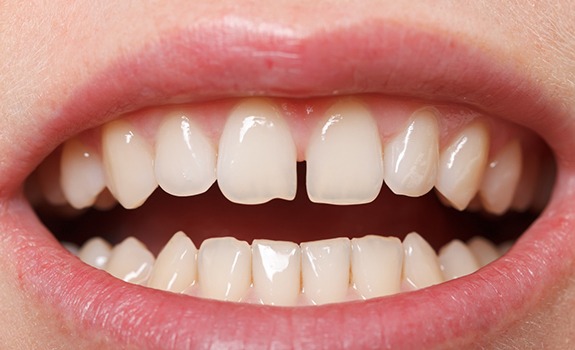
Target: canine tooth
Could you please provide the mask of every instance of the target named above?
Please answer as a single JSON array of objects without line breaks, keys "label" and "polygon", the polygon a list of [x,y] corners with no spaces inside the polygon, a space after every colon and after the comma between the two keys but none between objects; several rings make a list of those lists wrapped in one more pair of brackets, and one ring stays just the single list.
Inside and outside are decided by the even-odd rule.
[{"label": "canine tooth", "polygon": [[159,254],[152,269],[150,277],[147,286],[154,288],[178,293],[182,292],[194,283],[196,276],[196,259],[197,249],[192,241],[183,232],[179,231],[173,236]]},{"label": "canine tooth", "polygon": [[247,204],[256,204],[263,203],[275,198],[294,200],[297,186],[296,171],[296,148],[289,129],[276,106],[265,100],[259,99],[250,99],[242,102],[231,113],[227,121],[220,139],[217,164],[217,174],[218,184],[223,194],[232,202]]},{"label": "canine tooth", "polygon": [[308,196],[312,202],[338,204],[354,204],[367,203],[373,201],[379,193],[383,182],[383,168],[382,149],[379,137],[378,128],[370,112],[359,101],[352,99],[344,99],[331,107],[325,114],[325,118],[316,129],[310,138],[306,153],[307,169],[306,181]]},{"label": "canine tooth", "polygon": [[98,195],[105,187],[104,175],[102,162],[99,156],[91,149],[76,139],[71,139],[65,143],[62,149],[60,168],[60,184],[63,192],[67,200],[74,208],[81,209],[91,206],[95,201]]},{"label": "canine tooth", "polygon": [[370,235],[360,238],[353,238],[351,241],[351,267],[352,281],[354,286],[365,299],[394,294],[400,292],[401,275],[403,263],[403,247],[400,240],[394,237],[385,237]]},{"label": "canine tooth", "polygon": [[201,296],[214,299],[232,301],[239,301],[244,297],[250,288],[251,280],[251,262],[252,258],[250,248],[247,242],[238,240],[231,237],[219,237],[205,240],[200,247],[198,255],[198,280]]},{"label": "canine tooth", "polygon": [[315,304],[322,304],[340,302],[344,300],[348,292],[350,273],[350,240],[347,238],[337,238],[333,239],[301,243],[302,257],[302,276],[303,290],[306,296]]},{"label": "canine tooth", "polygon": [[253,287],[256,294],[263,304],[286,306],[292,306],[296,304],[301,289],[300,285],[301,263],[301,252],[300,248],[296,243],[291,242],[264,240],[254,240],[252,244],[252,263]]},{"label": "canine tooth", "polygon": [[437,256],[432,247],[418,234],[414,232],[407,235],[403,241],[404,253],[403,278],[407,286],[415,290],[438,284],[444,281]]},{"label": "canine tooth", "polygon": [[499,258],[500,256],[496,246],[487,239],[477,236],[469,240],[467,244],[469,248],[474,255],[478,262],[480,267],[484,266]]},{"label": "canine tooth", "polygon": [[520,143],[516,140],[504,147],[489,163],[486,169],[481,187],[479,192],[484,209],[495,214],[503,214],[510,206],[518,184],[521,173],[522,165],[522,155]]},{"label": "canine tooth", "polygon": [[105,270],[115,277],[134,284],[145,284],[150,274],[154,261],[154,257],[150,251],[140,241],[133,237],[129,237],[113,248]]},{"label": "canine tooth", "polygon": [[161,188],[166,192],[176,196],[189,196],[205,192],[216,181],[216,152],[208,139],[196,125],[187,116],[180,114],[175,114],[168,117],[163,123],[158,131],[156,138],[155,171],[156,178]]},{"label": "canine tooth", "polygon": [[157,183],[154,174],[153,157],[150,148],[142,138],[127,121],[117,120],[104,125],[102,136],[103,159],[106,177],[106,182],[110,191],[122,206],[127,209],[132,209],[140,206],[157,187]]},{"label": "canine tooth", "polygon": [[439,154],[438,146],[439,138],[439,129],[434,112],[429,109],[423,109],[415,112],[405,130],[385,146],[384,153],[384,178],[387,185],[394,193],[413,197],[420,196],[430,191],[436,183],[437,165]]},{"label": "canine tooth", "polygon": [[37,170],[37,177],[42,194],[48,203],[59,206],[66,205],[67,201],[60,185],[60,176],[59,153],[55,152],[47,157],[39,166]]},{"label": "canine tooth", "polygon": [[112,249],[111,245],[100,237],[94,237],[84,243],[78,253],[80,260],[96,268],[101,269],[105,268],[111,254]]},{"label": "canine tooth", "polygon": [[487,160],[487,156],[489,152],[489,135],[485,126],[480,123],[473,123],[462,131],[440,154],[436,188],[441,193],[450,201],[453,207],[459,210],[464,210],[475,195],[480,186]]},{"label": "canine tooth", "polygon": [[439,261],[444,278],[447,280],[458,278],[473,273],[479,269],[479,265],[473,254],[466,245],[459,240],[453,240],[442,248],[439,253]]}]

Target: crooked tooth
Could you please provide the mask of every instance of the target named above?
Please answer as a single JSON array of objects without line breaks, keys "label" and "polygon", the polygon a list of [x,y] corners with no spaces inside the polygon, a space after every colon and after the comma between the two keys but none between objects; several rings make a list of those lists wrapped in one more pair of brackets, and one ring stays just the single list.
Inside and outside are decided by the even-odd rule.
[{"label": "crooked tooth", "polygon": [[198,280],[201,296],[214,299],[232,301],[239,301],[246,296],[251,284],[251,262],[252,258],[250,248],[247,242],[238,240],[231,237],[219,237],[205,240],[200,247],[198,255]]},{"label": "crooked tooth", "polygon": [[464,210],[469,203],[473,199],[479,188],[487,161],[487,156],[489,152],[489,135],[485,126],[482,123],[476,122],[466,128],[459,134],[453,140],[440,154],[436,187],[443,196],[448,199],[453,207],[459,210]]},{"label": "crooked tooth", "polygon": [[500,256],[496,246],[487,239],[477,236],[469,240],[467,244],[469,248],[477,260],[480,267],[484,266],[499,258]]},{"label": "crooked tooth", "polygon": [[103,159],[106,177],[106,182],[110,191],[122,206],[128,209],[139,207],[158,186],[155,178],[152,152],[141,135],[127,122],[122,120],[117,120],[104,125],[102,136]]},{"label": "crooked tooth", "polygon": [[159,254],[155,262],[148,282],[148,286],[153,288],[180,293],[192,285],[196,278],[196,259],[197,249],[192,241],[183,232],[179,231],[173,236]]},{"label": "crooked tooth", "polygon": [[302,279],[304,294],[315,304],[319,304],[334,303],[344,301],[348,292],[350,276],[350,240],[347,238],[334,238],[336,239],[323,240],[311,242],[306,242],[301,244],[302,256]]},{"label": "crooked tooth", "polygon": [[113,248],[107,264],[105,270],[115,277],[134,284],[143,284],[147,281],[154,263],[154,257],[150,251],[137,238],[129,237]]},{"label": "crooked tooth", "polygon": [[516,190],[518,185],[522,169],[522,158],[521,145],[516,139],[504,147],[489,163],[486,169],[481,187],[479,192],[484,209],[495,214],[502,214],[510,207]]},{"label": "crooked tooth", "polygon": [[400,240],[394,237],[385,237],[371,235],[360,238],[353,238],[351,241],[351,267],[352,281],[354,286],[361,296],[366,299],[399,293],[401,285],[401,275],[403,263],[403,247]]},{"label": "crooked tooth", "polygon": [[216,180],[216,152],[208,139],[196,125],[187,116],[180,114],[175,114],[165,119],[158,132],[156,138],[155,171],[156,178],[160,186],[165,192],[177,196],[189,196],[205,192]]},{"label": "crooked tooth", "polygon": [[439,140],[439,130],[435,114],[432,109],[423,109],[415,112],[405,130],[389,142],[384,148],[384,178],[387,185],[395,194],[405,195],[414,197],[423,195],[431,190],[435,184],[437,172],[437,164],[439,156],[438,144]]},{"label": "crooked tooth", "polygon": [[296,304],[301,288],[300,284],[301,262],[301,252],[300,248],[296,243],[291,242],[264,240],[254,240],[252,244],[252,252],[253,256],[252,261],[253,287],[256,294],[263,304],[286,306],[292,306]]},{"label": "crooked tooth", "polygon": [[442,248],[439,253],[439,261],[445,280],[449,280],[461,277],[472,273],[478,270],[480,267],[476,259],[468,247],[462,242],[458,240],[453,240]]},{"label": "crooked tooth", "polygon": [[95,237],[89,240],[83,244],[78,253],[78,256],[80,260],[96,268],[101,269],[105,268],[111,254],[112,248],[110,244],[101,238]]},{"label": "crooked tooth", "polygon": [[407,235],[403,241],[404,253],[403,278],[408,288],[416,290],[440,283],[444,281],[443,275],[440,268],[438,259],[436,254],[432,247],[418,234],[414,232]]},{"label": "crooked tooth", "polygon": [[217,164],[217,174],[218,184],[223,194],[232,202],[247,204],[256,204],[263,203],[275,198],[294,199],[297,187],[296,170],[296,148],[289,129],[276,106],[265,100],[259,99],[250,99],[242,102],[231,113],[227,121],[220,139]]},{"label": "crooked tooth", "polygon": [[377,125],[371,114],[364,105],[353,99],[345,99],[332,106],[325,114],[325,118],[313,133],[310,138],[306,153],[307,169],[306,181],[308,196],[312,202],[338,204],[354,204],[367,203],[373,201],[379,193],[383,182],[383,165],[382,152]]},{"label": "crooked tooth", "polygon": [[99,156],[91,149],[76,139],[71,139],[65,143],[62,149],[60,168],[60,184],[63,192],[68,202],[75,208],[80,209],[88,207],[94,204],[98,195],[105,187],[104,175],[102,162]]}]

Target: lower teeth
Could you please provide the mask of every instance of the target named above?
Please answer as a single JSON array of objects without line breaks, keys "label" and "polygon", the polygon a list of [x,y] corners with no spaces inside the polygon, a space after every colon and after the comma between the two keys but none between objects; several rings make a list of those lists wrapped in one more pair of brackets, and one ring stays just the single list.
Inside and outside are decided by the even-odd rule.
[{"label": "lower teeth", "polygon": [[339,238],[309,242],[298,244],[286,241],[254,240],[251,246],[246,242],[229,237],[221,237],[204,240],[199,250],[183,232],[177,232],[155,259],[152,253],[137,239],[130,237],[112,248],[107,242],[100,238],[92,238],[79,249],[78,256],[81,260],[127,282],[173,292],[213,299],[281,306],[315,305],[373,298],[424,288],[472,273],[501,256],[506,243],[499,248],[484,238],[474,237],[465,244],[456,239],[439,249],[439,257],[430,245],[417,233],[409,233],[402,243],[398,238],[370,235],[360,238]]}]

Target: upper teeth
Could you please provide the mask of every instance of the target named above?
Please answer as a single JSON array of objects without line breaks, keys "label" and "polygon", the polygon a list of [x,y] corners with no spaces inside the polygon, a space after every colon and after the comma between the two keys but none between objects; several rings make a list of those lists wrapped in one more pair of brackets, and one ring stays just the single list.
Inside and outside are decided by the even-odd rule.
[{"label": "upper teeth", "polygon": [[[306,109],[310,116],[296,116],[289,125],[283,115],[292,112],[267,99],[243,99],[229,113],[218,143],[211,136],[216,128],[206,129],[201,112],[189,107],[170,110],[158,128],[142,126],[150,117],[135,122],[133,117],[108,123],[102,128],[101,151],[93,138],[81,137],[68,141],[63,148],[60,169],[60,191],[45,185],[47,200],[60,203],[64,197],[76,209],[94,205],[105,184],[116,199],[126,208],[139,207],[159,184],[166,192],[178,196],[189,196],[206,191],[216,179],[224,195],[233,202],[248,204],[264,203],[274,198],[293,199],[296,191],[296,163],[298,159],[307,161],[307,189],[310,199],[315,202],[338,204],[354,204],[370,202],[377,196],[384,180],[394,193],[410,196],[421,196],[435,186],[444,200],[462,211],[478,194],[485,210],[495,213],[503,213],[511,206],[525,209],[533,195],[523,194],[527,189],[516,190],[521,181],[536,181],[537,167],[531,166],[537,159],[523,158],[520,138],[511,138],[494,152],[490,147],[490,128],[479,117],[453,130],[443,126],[441,112],[434,108],[399,107],[389,119],[377,119],[370,104],[355,98],[342,98],[318,116],[313,108]],[[40,183],[53,183],[57,178],[57,158],[39,169]]]}]

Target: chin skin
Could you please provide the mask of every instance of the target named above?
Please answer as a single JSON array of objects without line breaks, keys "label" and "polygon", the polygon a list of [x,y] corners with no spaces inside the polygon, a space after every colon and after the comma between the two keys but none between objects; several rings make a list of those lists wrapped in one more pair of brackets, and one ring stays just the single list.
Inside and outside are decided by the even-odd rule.
[{"label": "chin skin", "polygon": [[[539,84],[544,92],[575,117],[575,3],[567,0],[552,4],[540,2],[512,6],[510,2],[482,1],[470,3],[445,0],[427,4],[414,1],[319,2],[287,1],[280,2],[248,1],[240,7],[237,2],[199,3],[195,4],[185,1],[165,1],[146,3],[124,1],[112,4],[53,2],[49,4],[29,6],[13,0],[0,4],[0,132],[0,176],[5,178],[18,171],[19,165],[6,161],[19,147],[17,141],[38,123],[49,125],[48,119],[73,92],[75,87],[89,80],[107,66],[127,53],[146,47],[159,35],[199,23],[215,23],[222,18],[237,22],[237,26],[253,26],[257,23],[265,23],[256,29],[269,32],[270,37],[302,37],[332,26],[343,27],[375,18],[393,22],[405,22],[460,41],[465,41],[514,67]],[[50,305],[30,295],[21,284],[22,277],[14,262],[14,236],[19,233],[2,230],[0,237],[0,347],[10,349],[67,348],[117,348],[111,339],[95,330],[88,330],[64,318]],[[566,349],[575,347],[575,260],[566,258],[562,283],[551,286],[534,307],[519,315],[510,310],[509,320],[474,339],[467,339],[465,348],[526,349],[533,348]],[[13,207],[9,203],[18,191],[15,181],[3,180],[5,185],[0,191],[0,218],[8,218]],[[573,120],[565,120],[565,124],[573,131]],[[571,166],[572,160],[566,155],[564,164]],[[460,340],[444,347],[463,345]],[[54,139],[54,146],[62,141]]]}]

